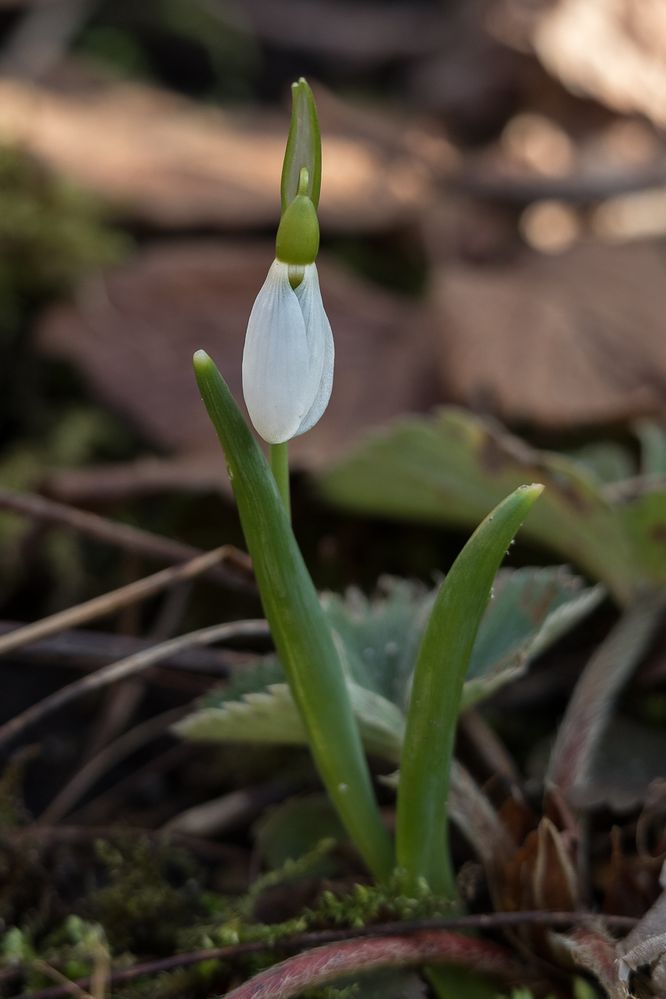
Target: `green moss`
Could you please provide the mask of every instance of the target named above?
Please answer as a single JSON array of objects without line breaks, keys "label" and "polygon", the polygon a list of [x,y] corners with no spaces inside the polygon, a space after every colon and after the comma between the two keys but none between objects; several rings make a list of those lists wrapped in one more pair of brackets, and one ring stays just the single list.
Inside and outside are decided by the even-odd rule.
[{"label": "green moss", "polygon": [[128,247],[127,239],[104,223],[101,205],[97,199],[79,190],[69,183],[52,175],[26,154],[11,147],[0,146],[0,301],[4,323],[20,308],[20,297],[41,297],[70,289],[88,272],[121,259]]},{"label": "green moss", "polygon": [[161,845],[147,839],[139,839],[120,845],[102,841],[97,842],[97,855],[103,866],[107,884],[93,892],[87,899],[86,908],[91,916],[103,926],[114,952],[122,951],[168,953],[175,948],[179,927],[203,918],[203,912],[200,900],[199,873],[193,859],[184,852],[166,844]]}]

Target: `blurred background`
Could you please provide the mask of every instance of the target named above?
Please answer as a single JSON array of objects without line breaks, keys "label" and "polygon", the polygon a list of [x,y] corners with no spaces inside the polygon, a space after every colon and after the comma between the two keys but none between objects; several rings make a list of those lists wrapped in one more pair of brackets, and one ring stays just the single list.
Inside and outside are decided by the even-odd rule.
[{"label": "blurred background", "polygon": [[[572,449],[607,440],[631,444],[636,421],[661,420],[665,408],[666,4],[663,0],[238,0],[1,0],[0,13],[0,485],[102,513],[203,547],[240,539],[218,448],[194,387],[189,358],[200,346],[212,353],[240,399],[240,359],[247,315],[270,262],[279,210],[279,176],[289,118],[289,83],[305,74],[316,91],[324,140],[321,284],[337,342],[336,382],[331,406],[316,431],[293,443],[298,522],[321,585],[370,584],[382,569],[426,575],[446,561],[447,538],[415,528],[383,545],[383,528],[321,506],[316,478],[369,431],[398,416],[452,402],[498,419],[536,445]],[[0,576],[6,619],[33,619],[135,575],[141,565],[44,520],[11,512],[5,495],[0,531],[4,555]]]},{"label": "blurred background", "polygon": [[[666,437],[666,0],[0,0],[0,635],[221,544],[244,547],[220,450],[196,391],[190,356],[203,347],[214,357],[239,400],[242,345],[249,311],[274,255],[280,172],[290,115],[290,82],[304,74],[316,93],[323,135],[320,279],[337,346],[332,404],[314,431],[292,442],[294,526],[318,587],[339,590],[353,584],[370,594],[383,572],[433,583],[483,514],[515,485],[538,478],[549,486],[509,561],[511,566],[569,561],[591,582],[602,581],[610,598],[493,707],[502,737],[521,764],[562,714],[575,679],[621,607],[664,584]],[[15,874],[6,921],[39,917],[48,928],[86,894],[98,831],[114,824],[159,831],[174,815],[224,792],[260,787],[240,821],[232,809],[232,842],[191,841],[211,865],[214,890],[238,890],[258,868],[246,828],[269,802],[284,798],[283,760],[295,760],[315,787],[305,756],[203,748],[174,739],[168,728],[190,702],[268,645],[263,637],[221,649],[195,650],[96,695],[85,695],[25,726],[0,785],[0,824],[30,828],[49,855],[12,845],[0,869]],[[5,654],[1,722],[106,664],[190,629],[262,614],[242,554],[213,573],[129,605]],[[666,661],[659,641],[622,698],[633,727],[611,737],[616,756],[654,736],[640,787],[663,775]],[[141,878],[161,863],[149,838],[125,895],[137,904],[139,936],[128,944],[126,908],[94,909],[119,951],[169,952],[164,903]],[[629,883],[617,863],[623,900]]]}]

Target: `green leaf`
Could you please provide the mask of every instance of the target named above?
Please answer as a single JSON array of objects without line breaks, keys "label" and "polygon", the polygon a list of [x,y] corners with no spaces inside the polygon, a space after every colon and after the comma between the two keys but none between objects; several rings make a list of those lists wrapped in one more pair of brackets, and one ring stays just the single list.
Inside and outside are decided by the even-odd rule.
[{"label": "green leaf", "polygon": [[635,463],[629,451],[620,445],[609,441],[602,441],[587,444],[574,450],[566,451],[567,456],[580,465],[584,466],[594,477],[600,485],[608,483],[617,483],[635,476]]},{"label": "green leaf", "polygon": [[398,863],[415,887],[423,878],[436,894],[455,896],[455,880],[447,849],[442,849],[447,839],[447,803],[455,734],[464,681],[476,636],[499,565],[515,534],[543,489],[540,484],[518,488],[492,511],[475,531],[455,561],[439,591],[421,643],[416,663],[400,769],[396,821],[396,849]]},{"label": "green leaf", "polygon": [[644,476],[666,477],[666,426],[646,420],[637,422],[634,429],[640,443],[641,453],[641,471]]},{"label": "green leaf", "polygon": [[666,586],[666,481],[646,482],[635,487],[630,496],[625,496],[619,491],[615,498],[615,508],[624,533],[630,542],[636,558],[640,565],[645,586],[656,589]]},{"label": "green leaf", "polygon": [[532,660],[569,630],[599,604],[604,595],[603,587],[585,588],[579,578],[569,572],[566,567],[547,567],[500,571],[492,590],[492,598],[483,616],[475,641],[463,689],[462,708],[469,708],[523,674]]},{"label": "green leaf", "polygon": [[[657,498],[645,502],[650,508],[649,515],[641,509],[626,513],[623,502],[605,489],[599,478],[581,463],[563,455],[533,449],[498,426],[457,408],[444,408],[434,416],[405,419],[369,437],[332,468],[321,472],[318,479],[325,496],[340,505],[367,513],[435,523],[475,524],[506,494],[522,482],[536,479],[547,486],[523,533],[584,570],[591,577],[604,583],[620,603],[629,603],[644,588],[666,583],[666,557],[654,554],[654,527],[666,535],[666,523],[656,511]],[[658,516],[658,523],[647,529],[644,522]]]},{"label": "green leaf", "polygon": [[242,699],[229,701],[218,707],[204,707],[183,719],[174,726],[174,730],[180,735],[195,741],[214,741],[301,745],[307,745],[307,733],[286,683],[270,684],[262,690],[245,694]]},{"label": "green leaf", "polygon": [[335,594],[323,594],[321,600],[327,617],[333,629],[347,675],[360,685],[381,695],[402,709],[406,709],[416,652],[435,594],[420,583],[391,577],[383,577],[379,582],[377,594],[371,599],[352,587],[343,597]]},{"label": "green leaf", "polygon": [[[257,847],[262,858],[269,868],[278,869],[291,860],[296,860],[316,849],[323,840],[345,841],[345,832],[327,796],[323,794],[311,794],[306,796],[292,797],[271,809],[256,823],[254,830]],[[335,869],[333,858],[323,855],[318,865],[322,876],[331,876]]]},{"label": "green leaf", "polygon": [[[419,583],[385,577],[376,596],[370,599],[353,588],[344,597],[324,593],[321,604],[333,631],[349,685],[350,697],[366,750],[397,764],[399,760],[416,653],[436,594]],[[523,673],[533,658],[589,613],[604,596],[601,587],[588,588],[564,567],[501,569],[494,586],[494,598],[488,603],[476,639],[463,691],[462,708],[474,705]],[[306,744],[306,734],[285,683],[285,674],[276,655],[266,656],[244,665],[231,683],[204,696],[198,709],[175,726],[181,736],[198,740]]]},{"label": "green leaf", "polygon": [[[203,707],[176,724],[175,731],[181,736],[198,741],[212,741],[261,743],[295,745],[307,745],[308,740],[306,731],[287,684],[272,684],[262,691],[246,693],[241,700],[228,700],[217,706]],[[395,760],[399,755],[404,729],[404,717],[396,706],[379,695],[348,680],[349,699],[358,723],[362,739],[368,751],[382,757]]]},{"label": "green leaf", "polygon": [[351,838],[371,870],[380,880],[389,876],[393,868],[393,852],[388,832],[382,823],[340,659],[310,575],[304,563],[273,476],[261,450],[249,430],[227,386],[211,359],[201,350],[194,356],[194,368],[202,396],[225,453],[228,469],[266,617],[295,702],[308,735],[308,742],[321,778]]}]

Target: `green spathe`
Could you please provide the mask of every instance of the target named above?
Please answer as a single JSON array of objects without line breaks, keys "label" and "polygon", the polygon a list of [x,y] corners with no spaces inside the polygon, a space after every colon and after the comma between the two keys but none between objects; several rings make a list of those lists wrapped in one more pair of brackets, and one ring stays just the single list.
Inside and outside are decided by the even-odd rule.
[{"label": "green spathe", "polygon": [[308,172],[307,187],[304,192],[310,199],[316,210],[319,202],[321,183],[322,160],[320,132],[316,107],[311,89],[303,77],[292,85],[292,113],[290,127],[281,176],[281,210],[283,214],[299,192],[302,168],[306,168]]}]

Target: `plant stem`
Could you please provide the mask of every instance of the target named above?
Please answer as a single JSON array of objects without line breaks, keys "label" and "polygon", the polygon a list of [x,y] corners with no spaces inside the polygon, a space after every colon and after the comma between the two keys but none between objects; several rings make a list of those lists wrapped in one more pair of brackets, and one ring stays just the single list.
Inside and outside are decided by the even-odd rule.
[{"label": "plant stem", "polygon": [[280,495],[289,519],[291,520],[290,487],[289,476],[288,442],[278,444],[272,444],[269,446],[270,452],[270,464],[278,489]]}]

